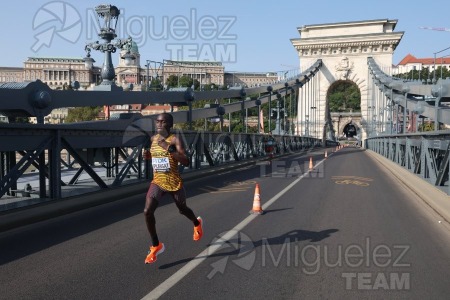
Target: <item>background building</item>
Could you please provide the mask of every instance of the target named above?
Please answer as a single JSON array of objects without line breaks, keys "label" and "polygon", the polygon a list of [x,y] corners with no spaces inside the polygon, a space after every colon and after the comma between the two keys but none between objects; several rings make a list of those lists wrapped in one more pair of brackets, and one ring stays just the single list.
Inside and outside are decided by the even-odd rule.
[{"label": "background building", "polygon": [[401,74],[407,73],[411,71],[418,71],[427,68],[431,71],[433,71],[435,67],[437,68],[441,66],[450,69],[450,57],[425,58],[417,58],[410,54],[406,55],[397,65],[393,67],[393,71],[392,75]]},{"label": "background building", "polygon": [[[275,72],[241,72],[225,73],[225,69],[221,62],[199,61],[184,61],[164,60],[160,62],[145,60],[145,64],[141,68],[141,56],[137,45],[133,41],[130,51],[135,57],[131,65],[127,65],[122,57],[127,50],[121,49],[119,56],[119,64],[115,66],[116,84],[127,90],[140,91],[155,78],[164,84],[171,75],[178,77],[187,76],[199,82],[201,86],[214,84],[218,88],[225,86],[245,86],[250,87],[275,83],[280,79]],[[95,66],[87,68],[83,58],[48,57],[29,57],[24,63],[24,67],[0,67],[0,82],[29,82],[40,80],[45,83],[52,89],[69,89],[74,81],[79,81],[81,90],[89,90],[101,82],[101,67]],[[128,104],[126,105],[115,105],[107,107],[99,114],[99,119],[106,119],[114,114],[127,113],[139,113],[147,115],[178,109],[167,105],[156,105],[150,106],[139,104]],[[67,117],[69,108],[55,110],[49,115],[44,118],[45,123],[62,124]],[[29,118],[29,122],[36,123],[35,118]],[[6,121],[5,117],[0,120]]]},{"label": "background building", "polygon": [[51,89],[61,89],[65,86],[69,85],[74,81],[78,81],[81,87],[86,89],[98,80],[100,71],[100,68],[94,68],[90,70],[86,69],[84,61],[82,58],[62,58],[40,57],[30,57],[24,62],[23,77],[24,81],[34,81],[38,79],[47,84]]},{"label": "background building", "polygon": [[23,82],[24,80],[24,68],[18,67],[0,67],[0,82]]},{"label": "background building", "polygon": [[266,85],[276,83],[279,79],[279,75],[275,72],[231,72],[224,74],[225,80],[225,86],[238,86],[253,87],[262,85]]},{"label": "background building", "polygon": [[164,60],[163,67],[163,76],[165,82],[169,76],[173,75],[178,77],[187,76],[195,80],[199,81],[201,86],[204,85],[214,84],[218,86],[224,86],[224,67],[221,62],[212,62],[190,61],[182,61]]}]

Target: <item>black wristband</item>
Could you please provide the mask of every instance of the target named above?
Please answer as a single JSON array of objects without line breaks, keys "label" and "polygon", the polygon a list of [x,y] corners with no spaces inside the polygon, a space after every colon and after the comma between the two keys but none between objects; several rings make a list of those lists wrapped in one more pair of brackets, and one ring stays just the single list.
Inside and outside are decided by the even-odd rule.
[{"label": "black wristband", "polygon": [[176,152],[176,146],[174,145],[170,145],[167,150],[170,154],[171,153]]}]

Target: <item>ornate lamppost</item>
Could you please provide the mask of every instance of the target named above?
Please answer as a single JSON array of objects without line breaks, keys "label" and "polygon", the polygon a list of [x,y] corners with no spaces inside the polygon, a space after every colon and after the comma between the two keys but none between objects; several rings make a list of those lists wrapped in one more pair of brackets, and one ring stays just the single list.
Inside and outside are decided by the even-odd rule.
[{"label": "ornate lamppost", "polygon": [[[115,74],[114,68],[112,63],[111,54],[116,52],[117,48],[122,49],[126,47],[127,51],[122,57],[125,61],[125,65],[130,65],[135,56],[129,52],[132,45],[132,41],[131,37],[125,40],[118,39],[113,41],[117,36],[115,32],[120,11],[116,6],[110,5],[99,5],[95,7],[98,18],[98,23],[100,27],[100,32],[98,36],[105,41],[102,44],[97,41],[93,43],[89,43],[85,45],[86,56],[84,59],[86,68],[90,69],[94,61],[90,56],[91,49],[96,50],[106,53],[101,73],[102,83],[93,89],[98,90],[108,91],[115,90],[122,90],[122,88],[116,86],[114,82]],[[101,19],[103,19],[103,25],[101,25]]]},{"label": "ornate lamppost", "polygon": [[150,65],[150,61],[148,60],[146,60],[146,74],[147,78],[146,83],[146,91],[149,91],[150,87],[149,72]]}]

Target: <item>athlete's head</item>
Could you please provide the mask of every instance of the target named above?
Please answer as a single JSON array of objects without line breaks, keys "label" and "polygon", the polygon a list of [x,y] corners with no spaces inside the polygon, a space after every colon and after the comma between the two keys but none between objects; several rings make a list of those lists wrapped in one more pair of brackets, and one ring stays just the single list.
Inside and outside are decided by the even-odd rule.
[{"label": "athlete's head", "polygon": [[162,135],[165,136],[170,132],[170,130],[173,126],[173,117],[171,114],[167,113],[162,113],[158,115],[156,119],[156,129],[157,133]]}]

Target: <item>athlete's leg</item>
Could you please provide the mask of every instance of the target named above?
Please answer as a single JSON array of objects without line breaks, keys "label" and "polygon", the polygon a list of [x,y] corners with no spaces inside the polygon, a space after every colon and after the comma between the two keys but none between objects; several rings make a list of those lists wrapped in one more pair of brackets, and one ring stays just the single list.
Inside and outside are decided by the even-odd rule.
[{"label": "athlete's leg", "polygon": [[199,222],[197,218],[193,212],[186,204],[186,196],[185,191],[183,186],[180,190],[171,193],[176,205],[179,210],[180,214],[184,215],[194,223],[194,226],[198,226]]},{"label": "athlete's leg", "polygon": [[156,222],[155,218],[154,213],[159,203],[159,201],[165,192],[155,184],[150,184],[150,186],[146,196],[146,200],[145,204],[144,213],[147,228],[151,238],[153,246],[159,246],[159,240],[156,231]]}]

